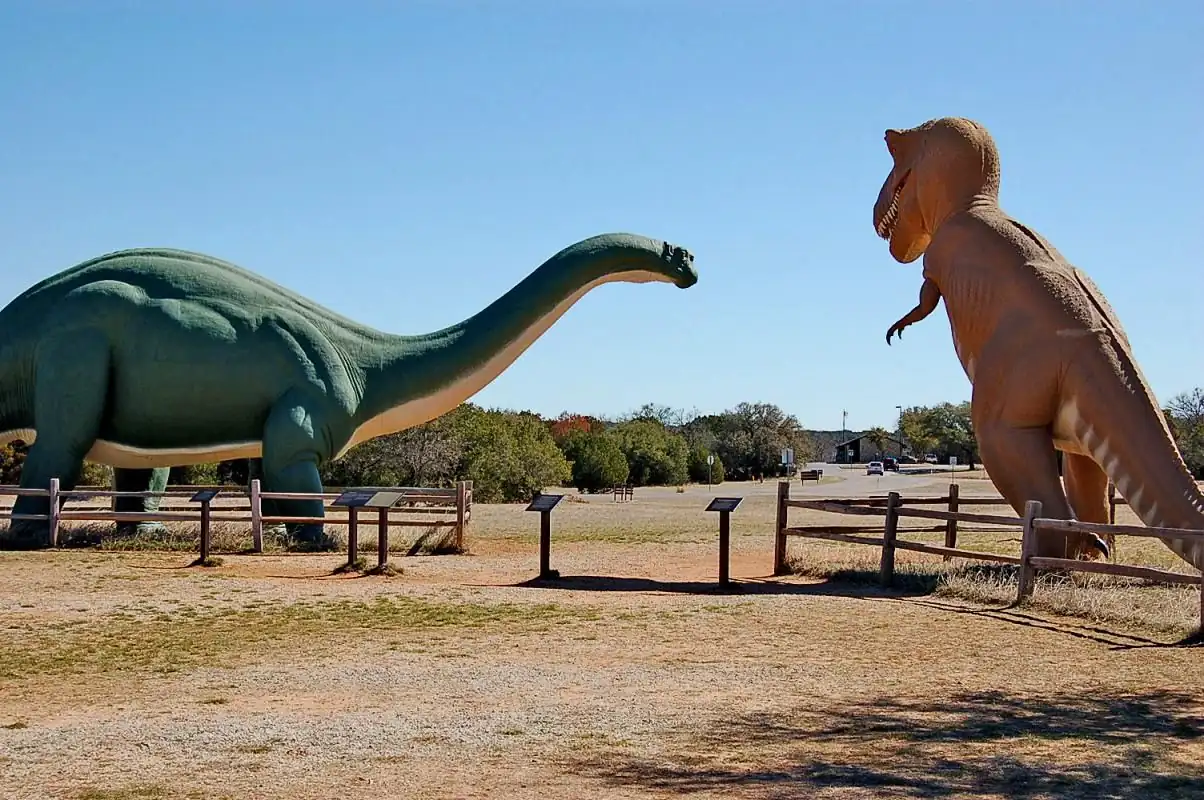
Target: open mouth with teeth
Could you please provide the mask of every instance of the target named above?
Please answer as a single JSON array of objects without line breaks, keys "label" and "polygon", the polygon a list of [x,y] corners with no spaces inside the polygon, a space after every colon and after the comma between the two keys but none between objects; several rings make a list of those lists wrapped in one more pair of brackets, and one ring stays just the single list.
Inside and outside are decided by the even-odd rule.
[{"label": "open mouth with teeth", "polygon": [[875,225],[876,232],[883,240],[889,240],[898,221],[899,213],[899,205],[901,194],[910,174],[910,169],[899,179],[888,207],[883,213]]}]

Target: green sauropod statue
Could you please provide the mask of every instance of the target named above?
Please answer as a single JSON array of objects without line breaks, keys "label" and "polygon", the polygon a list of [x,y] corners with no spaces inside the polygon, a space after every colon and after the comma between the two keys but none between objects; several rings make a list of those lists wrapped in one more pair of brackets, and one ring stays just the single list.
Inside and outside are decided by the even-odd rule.
[{"label": "green sauropod statue", "polygon": [[[74,488],[85,460],[111,465],[122,490],[161,488],[170,466],[244,458],[262,458],[263,491],[321,493],[319,466],[366,440],[428,422],[462,403],[491,382],[590,289],[608,282],[667,282],[686,289],[698,281],[690,252],[664,241],[626,233],[609,233],[585,239],[559,251],[484,310],[450,327],[423,335],[395,335],[360,324],[247,270],[202,254],[170,249],[132,249],[113,253],[76,265],[33,286],[0,310],[0,444],[19,439],[30,445],[21,478],[22,488],[46,488],[55,476],[64,490]],[[15,520],[0,538],[0,549],[37,548],[51,545],[46,521]],[[264,513],[321,518],[324,509],[320,499],[277,501]],[[322,524],[289,526],[296,544],[318,544],[325,540]],[[13,505],[15,514],[48,514],[48,497],[20,496]]]}]

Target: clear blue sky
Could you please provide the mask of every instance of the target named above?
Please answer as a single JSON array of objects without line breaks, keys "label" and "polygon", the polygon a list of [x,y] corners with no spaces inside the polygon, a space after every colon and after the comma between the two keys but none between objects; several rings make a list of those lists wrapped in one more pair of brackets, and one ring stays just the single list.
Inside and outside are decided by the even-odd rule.
[{"label": "clear blue sky", "polygon": [[968,399],[969,385],[956,361],[943,308],[888,348],[883,332],[916,302],[921,264],[897,265],[871,229],[871,207],[889,164],[881,133],[947,114],[974,117],[992,129],[1003,155],[1002,203],[1092,275],[1115,306],[1160,401],[1204,382],[1204,154],[1204,3],[632,2],[628,0],[537,2],[9,2],[0,6],[0,303],[39,279],[88,257],[131,246],[160,245],[203,251],[244,265],[363,322],[397,333],[424,332],[457,321],[489,303],[559,248],[595,233],[624,230],[672,240],[694,250],[701,281],[687,292],[665,285],[609,285],[590,293],[475,401],[490,406],[617,415],[649,401],[716,412],[743,400],[777,402],[808,427],[838,429],[845,408],[852,428],[894,424],[896,406]]}]

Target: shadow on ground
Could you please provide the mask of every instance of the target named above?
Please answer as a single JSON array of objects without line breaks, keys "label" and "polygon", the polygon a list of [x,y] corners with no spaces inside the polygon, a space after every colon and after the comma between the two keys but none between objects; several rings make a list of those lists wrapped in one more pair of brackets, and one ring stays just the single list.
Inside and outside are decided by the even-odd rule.
[{"label": "shadow on ground", "polygon": [[665,737],[663,754],[656,761],[630,757],[620,748],[573,758],[572,768],[607,789],[635,789],[683,796],[700,793],[769,800],[781,798],[872,797],[905,798],[982,797],[1023,799],[1150,798],[1204,798],[1204,770],[1197,758],[1204,740],[1204,705],[1186,694],[1159,692],[1113,698],[1066,696],[1016,697],[990,692],[957,695],[948,700],[925,703],[882,700],[827,709],[817,700],[810,705],[719,720]]},{"label": "shadow on ground", "polygon": [[512,585],[517,587],[575,591],[701,594],[787,595],[837,596],[871,599],[901,596],[902,592],[839,580],[807,583],[786,582],[769,579],[738,579],[724,585],[716,581],[666,581],[641,577],[582,575],[569,575],[553,578],[534,578]]}]

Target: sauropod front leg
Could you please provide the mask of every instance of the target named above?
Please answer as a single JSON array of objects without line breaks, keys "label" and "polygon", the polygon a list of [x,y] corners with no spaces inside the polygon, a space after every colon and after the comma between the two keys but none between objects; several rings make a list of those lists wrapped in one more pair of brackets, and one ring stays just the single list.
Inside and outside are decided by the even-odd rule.
[{"label": "sauropod front leg", "polygon": [[[52,334],[40,344],[35,364],[34,389],[34,415],[37,438],[30,448],[22,468],[20,487],[47,489],[51,478],[58,478],[62,490],[74,489],[82,470],[84,458],[94,443],[100,429],[107,396],[111,355],[109,343],[102,331],[81,327]],[[49,521],[14,520],[7,535],[0,538],[0,549],[50,547]],[[50,505],[48,497],[20,496],[14,504],[13,514],[49,515]]]},{"label": "sauropod front leg", "polygon": [[886,341],[889,346],[892,336],[897,333],[900,339],[902,338],[902,331],[908,326],[923,320],[935,310],[941,298],[940,290],[931,279],[925,278],[920,290],[918,304],[909,312],[893,324],[886,333]]},{"label": "sauropod front leg", "polygon": [[[263,438],[263,491],[270,492],[321,493],[322,487],[318,466],[329,453],[328,434],[319,411],[320,401],[304,397],[300,392],[288,392],[273,408],[266,422]],[[311,523],[290,523],[285,526],[295,544],[304,549],[330,549],[335,543],[325,532],[323,522]],[[324,504],[320,498],[309,500],[276,500],[272,505],[281,516],[324,518]]]}]

